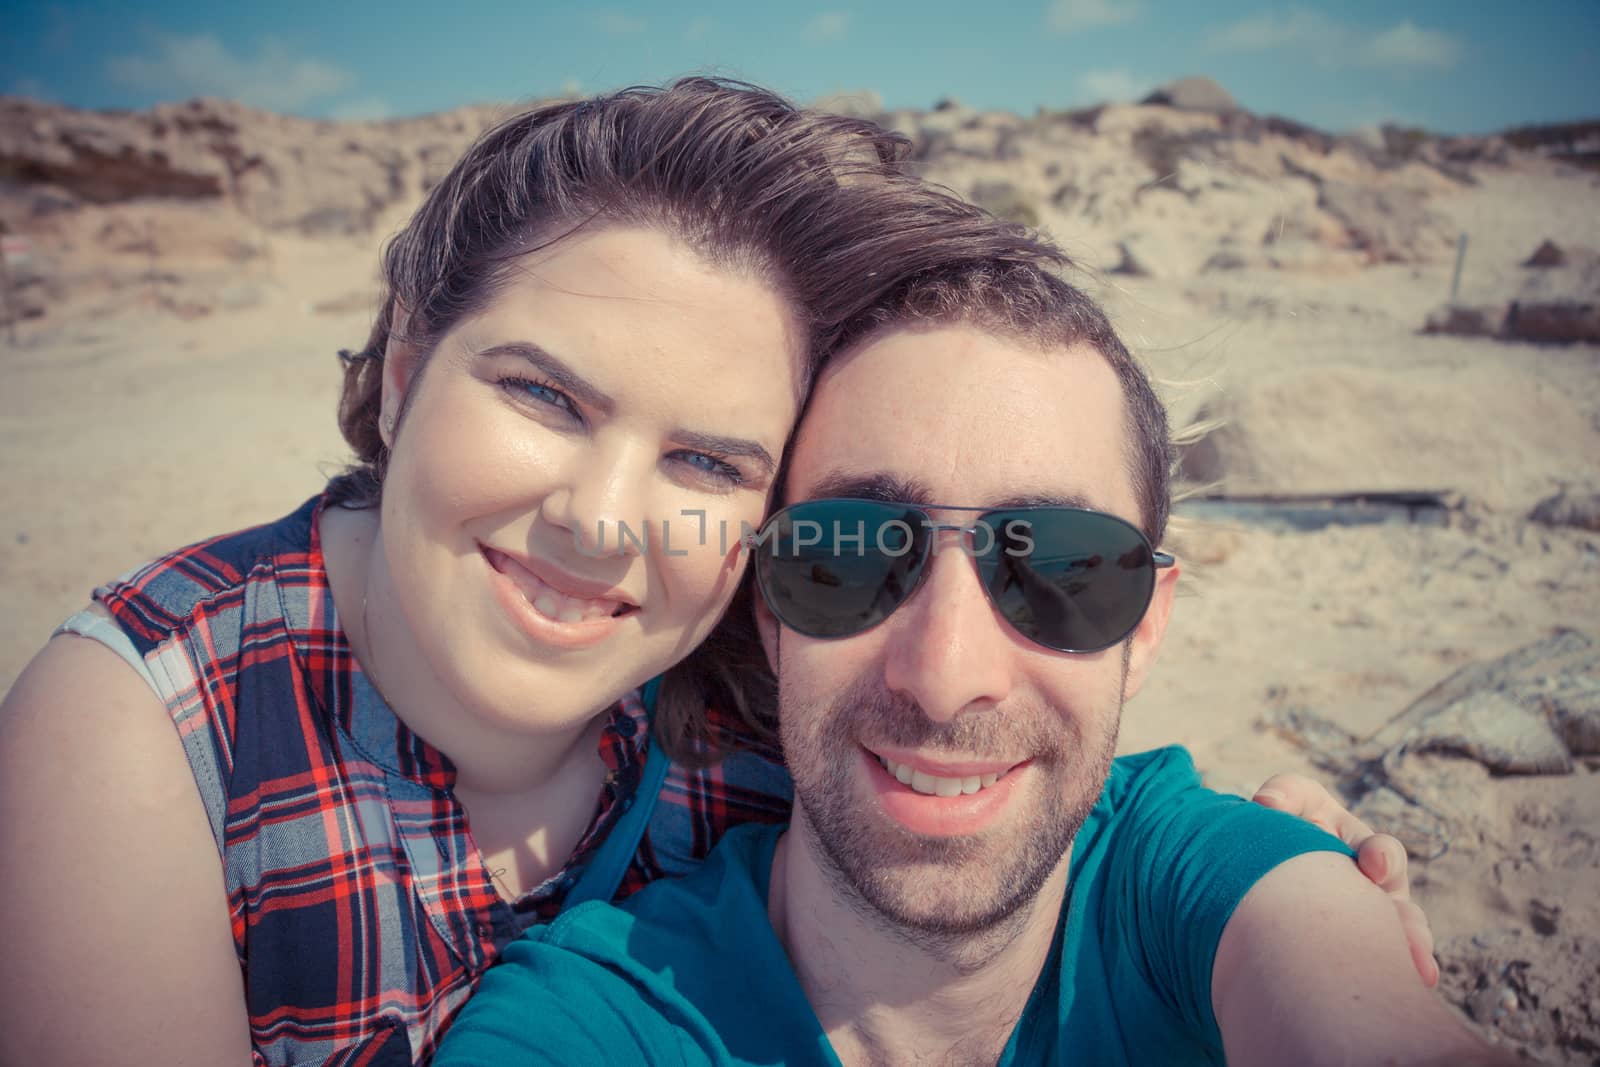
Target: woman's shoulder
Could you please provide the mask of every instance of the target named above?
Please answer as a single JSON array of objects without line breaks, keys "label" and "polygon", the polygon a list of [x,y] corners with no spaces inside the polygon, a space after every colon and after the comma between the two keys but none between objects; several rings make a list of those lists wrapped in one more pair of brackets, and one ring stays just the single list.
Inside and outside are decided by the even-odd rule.
[{"label": "woman's shoulder", "polygon": [[91,598],[105,609],[143,655],[180,630],[204,607],[222,601],[243,600],[245,587],[252,582],[298,575],[303,582],[324,583],[316,545],[315,521],[324,501],[321,493],[278,520],[215,536],[169,552],[94,590]]}]

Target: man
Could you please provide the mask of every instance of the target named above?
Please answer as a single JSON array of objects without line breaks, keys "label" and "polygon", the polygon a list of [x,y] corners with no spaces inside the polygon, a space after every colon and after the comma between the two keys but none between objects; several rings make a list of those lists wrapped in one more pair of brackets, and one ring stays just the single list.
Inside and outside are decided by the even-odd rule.
[{"label": "man", "polygon": [[1017,1063],[1501,1063],[1416,981],[1393,908],[1359,873],[1338,841],[1293,818],[1204,790],[1186,754],[1174,748],[1112,762],[1122,705],[1150,674],[1168,621],[1180,567],[1158,551],[1169,508],[1170,441],[1162,406],[1094,303],[1034,267],[989,265],[913,280],[827,367],[796,439],[781,511],[754,545],[762,639],[779,680],[781,738],[796,788],[792,826],[734,830],[698,875],[645,890],[624,909],[589,904],[510,947],[446,1042],[439,1063]]}]

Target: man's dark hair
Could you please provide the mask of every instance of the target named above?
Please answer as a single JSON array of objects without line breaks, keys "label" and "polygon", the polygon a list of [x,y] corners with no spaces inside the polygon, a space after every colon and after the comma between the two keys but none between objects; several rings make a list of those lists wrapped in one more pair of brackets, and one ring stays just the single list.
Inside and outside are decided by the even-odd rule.
[{"label": "man's dark hair", "polygon": [[1166,411],[1143,368],[1130,354],[1096,301],[1057,275],[1045,262],[955,262],[906,279],[876,304],[846,324],[838,336],[841,347],[860,345],[881,331],[897,327],[969,325],[1046,350],[1085,344],[1097,351],[1116,373],[1124,399],[1130,444],[1128,451],[1129,472],[1140,504],[1140,526],[1153,545],[1161,545],[1171,508],[1171,475],[1175,456]]}]

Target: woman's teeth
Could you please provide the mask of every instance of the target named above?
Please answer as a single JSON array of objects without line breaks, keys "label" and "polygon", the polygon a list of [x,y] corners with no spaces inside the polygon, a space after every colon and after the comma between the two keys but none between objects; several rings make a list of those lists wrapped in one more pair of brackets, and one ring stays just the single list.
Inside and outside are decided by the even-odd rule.
[{"label": "woman's teeth", "polygon": [[878,756],[879,761],[889,773],[902,783],[919,793],[947,798],[965,794],[973,794],[994,784],[1005,772],[959,777],[937,777]]},{"label": "woman's teeth", "polygon": [[621,601],[607,598],[584,598],[567,595],[555,589],[524,568],[518,567],[508,575],[519,591],[536,612],[554,621],[565,623],[573,623],[620,614],[625,605]]},{"label": "woman's teeth", "polygon": [[591,601],[550,592],[542,592],[529,601],[537,612],[551,619],[565,623],[573,623],[613,613],[617,605],[615,601]]}]

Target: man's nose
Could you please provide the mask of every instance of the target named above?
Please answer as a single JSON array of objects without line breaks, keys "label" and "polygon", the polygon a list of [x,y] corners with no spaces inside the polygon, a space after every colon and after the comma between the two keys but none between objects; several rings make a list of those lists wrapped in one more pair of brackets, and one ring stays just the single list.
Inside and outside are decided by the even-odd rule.
[{"label": "man's nose", "polygon": [[915,595],[888,620],[892,630],[885,649],[885,683],[891,690],[914,699],[930,719],[947,722],[970,708],[1001,703],[1010,693],[1014,680],[1015,646],[982,589],[975,565],[952,538],[941,541],[937,555],[926,563],[930,569]]}]

